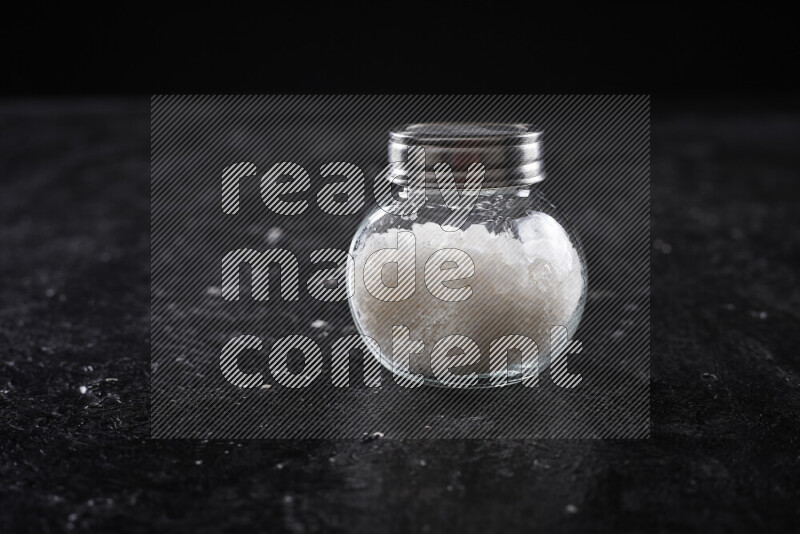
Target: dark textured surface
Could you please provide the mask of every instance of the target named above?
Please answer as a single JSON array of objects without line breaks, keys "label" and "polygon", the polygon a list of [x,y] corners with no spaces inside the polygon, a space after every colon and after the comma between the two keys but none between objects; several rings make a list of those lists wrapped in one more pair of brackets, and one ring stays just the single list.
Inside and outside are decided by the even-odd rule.
[{"label": "dark textured surface", "polygon": [[225,529],[257,531],[556,531],[797,530],[800,519],[800,336],[797,227],[800,119],[770,112],[688,112],[654,117],[652,208],[652,439],[645,441],[285,441],[235,442],[149,441],[148,436],[149,289],[148,104],[145,100],[129,102],[0,103],[0,274],[0,532],[97,531],[149,531],[154,524],[164,531],[214,532]]}]

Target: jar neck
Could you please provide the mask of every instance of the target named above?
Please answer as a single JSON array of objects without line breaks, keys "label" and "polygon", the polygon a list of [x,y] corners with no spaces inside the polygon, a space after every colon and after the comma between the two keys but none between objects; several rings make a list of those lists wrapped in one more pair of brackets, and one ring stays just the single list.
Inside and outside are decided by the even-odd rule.
[{"label": "jar neck", "polygon": [[[503,187],[483,188],[476,190],[465,190],[459,189],[459,194],[471,196],[476,196],[480,199],[486,199],[491,197],[520,198],[536,197],[541,195],[538,182],[534,184],[507,186]],[[425,191],[427,205],[447,205],[439,187],[428,185]],[[398,185],[396,192],[397,196],[401,201],[410,197],[410,188],[406,185]]]}]

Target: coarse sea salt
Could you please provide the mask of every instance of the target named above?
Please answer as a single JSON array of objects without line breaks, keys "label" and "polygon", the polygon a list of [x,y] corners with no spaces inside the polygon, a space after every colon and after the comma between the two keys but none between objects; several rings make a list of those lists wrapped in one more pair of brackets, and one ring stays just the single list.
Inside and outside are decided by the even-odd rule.
[{"label": "coarse sea salt", "polygon": [[[532,212],[513,222],[514,231],[491,232],[485,225],[471,225],[464,230],[446,231],[437,223],[413,224],[410,230],[415,236],[416,289],[408,299],[396,301],[379,301],[365,287],[363,276],[367,259],[377,250],[396,248],[398,244],[397,229],[366,235],[354,250],[355,271],[360,277],[355,279],[351,304],[364,334],[377,341],[382,350],[385,365],[391,366],[394,359],[392,343],[392,326],[403,326],[409,329],[411,339],[424,341],[424,352],[409,355],[410,372],[432,377],[431,351],[437,341],[449,335],[467,336],[475,341],[481,352],[480,363],[463,368],[462,372],[487,372],[490,342],[505,335],[524,335],[536,342],[540,357],[549,350],[551,326],[565,326],[571,336],[580,320],[580,305],[585,283],[585,269],[579,254],[562,226],[550,216],[541,212]],[[425,264],[429,257],[439,249],[458,249],[469,255],[475,266],[474,274],[468,278],[443,283],[450,288],[470,286],[473,292],[468,299],[456,302],[441,301],[427,289],[424,282]],[[382,270],[383,283],[388,287],[397,286],[397,269]]]}]

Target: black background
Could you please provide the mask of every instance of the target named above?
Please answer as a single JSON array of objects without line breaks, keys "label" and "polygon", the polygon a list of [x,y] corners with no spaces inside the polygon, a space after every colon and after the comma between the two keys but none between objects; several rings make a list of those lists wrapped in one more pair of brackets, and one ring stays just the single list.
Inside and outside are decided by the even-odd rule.
[{"label": "black background", "polygon": [[485,5],[445,9],[413,5],[387,5],[341,9],[278,5],[224,9],[217,4],[195,5],[182,11],[161,9],[148,13],[130,5],[91,11],[61,5],[32,14],[7,17],[3,23],[4,58],[2,92],[9,95],[71,95],[185,93],[560,93],[643,93],[666,98],[670,101],[717,100],[722,96],[793,95],[799,55],[795,22],[786,10],[750,6],[746,8],[661,5],[559,5],[530,4],[512,9]]},{"label": "black background", "polygon": [[[303,4],[301,15],[280,7],[194,6],[181,13],[145,12],[140,5],[112,5],[88,14],[66,6],[4,16],[0,124],[1,234],[0,275],[0,532],[179,530],[322,531],[664,531],[797,530],[800,512],[800,361],[798,357],[797,219],[800,124],[796,96],[797,37],[789,13],[762,6],[706,12],[669,5],[646,9],[631,7],[461,6],[458,14],[415,5],[338,9],[339,18]],[[165,93],[485,92],[540,93],[632,92],[653,94],[652,238],[660,240],[652,259],[652,438],[646,441],[308,441],[242,442],[152,441],[148,439],[149,283],[148,94]]]}]

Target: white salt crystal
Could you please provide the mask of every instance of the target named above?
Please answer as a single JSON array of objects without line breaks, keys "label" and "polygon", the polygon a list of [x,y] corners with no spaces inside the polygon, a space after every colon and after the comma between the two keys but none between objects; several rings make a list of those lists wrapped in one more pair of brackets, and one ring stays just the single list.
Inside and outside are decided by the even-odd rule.
[{"label": "white salt crystal", "polygon": [[268,230],[266,237],[267,243],[272,246],[282,239],[284,233],[282,229],[278,227],[273,227]]}]

